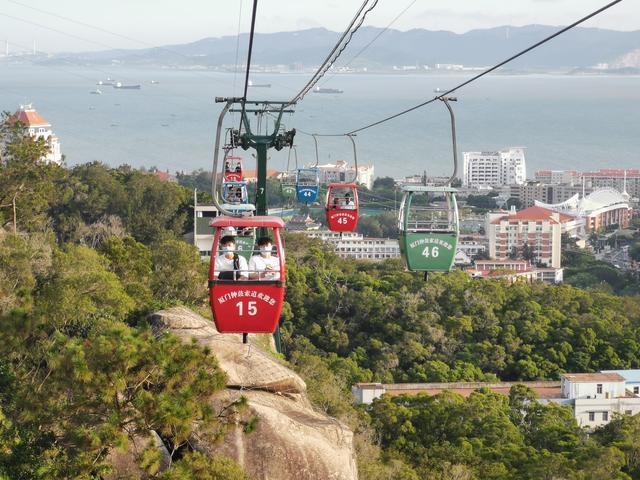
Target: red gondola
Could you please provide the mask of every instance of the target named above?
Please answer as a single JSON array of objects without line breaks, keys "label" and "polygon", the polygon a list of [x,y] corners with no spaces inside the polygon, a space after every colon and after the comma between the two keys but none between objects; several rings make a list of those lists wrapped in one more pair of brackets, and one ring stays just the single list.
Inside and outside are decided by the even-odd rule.
[{"label": "red gondola", "polygon": [[328,185],[326,205],[326,218],[328,226],[331,231],[342,232],[351,232],[356,230],[359,214],[359,205],[357,187],[355,183],[334,183]]},{"label": "red gondola", "polygon": [[[285,263],[284,248],[279,229],[284,228],[284,222],[278,217],[269,216],[241,217],[220,216],[214,219],[210,224],[215,230],[209,274],[210,301],[216,327],[221,333],[272,333],[276,330],[280,316],[285,294]],[[216,259],[218,255],[220,239],[231,231],[238,228],[260,229],[268,231],[273,241],[275,263],[280,269],[271,271],[266,277],[264,270],[260,273],[247,270],[243,276],[241,272],[235,274],[240,279],[218,279],[220,272],[216,270]],[[235,263],[233,268],[238,268]]]},{"label": "red gondola", "polygon": [[241,157],[231,156],[226,156],[224,160],[224,172],[223,177],[225,182],[239,182],[243,180],[243,170],[242,161]]}]

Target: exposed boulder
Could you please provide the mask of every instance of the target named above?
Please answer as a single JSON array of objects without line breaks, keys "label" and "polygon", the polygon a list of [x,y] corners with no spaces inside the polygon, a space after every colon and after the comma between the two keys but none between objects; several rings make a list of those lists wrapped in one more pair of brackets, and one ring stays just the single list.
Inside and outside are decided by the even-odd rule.
[{"label": "exposed boulder", "polygon": [[170,331],[188,343],[194,337],[201,345],[209,347],[228,377],[227,390],[214,396],[212,403],[218,408],[244,396],[248,402],[248,410],[243,416],[254,416],[258,419],[256,430],[245,434],[241,423],[230,429],[222,442],[214,444],[204,443],[195,438],[191,443],[198,450],[211,455],[223,454],[232,458],[242,466],[252,479],[276,480],[356,480],[357,476],[352,431],[339,421],[314,410],[306,396],[306,385],[298,375],[252,343],[243,344],[240,335],[221,335],[212,322],[183,307],[176,307],[151,314],[150,322],[156,333]]}]

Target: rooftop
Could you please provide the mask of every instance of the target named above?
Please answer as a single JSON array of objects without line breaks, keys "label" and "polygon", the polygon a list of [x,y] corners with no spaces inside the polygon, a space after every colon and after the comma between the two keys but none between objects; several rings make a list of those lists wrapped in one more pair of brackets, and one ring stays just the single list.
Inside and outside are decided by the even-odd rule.
[{"label": "rooftop", "polygon": [[625,382],[625,378],[621,375],[617,373],[568,373],[560,375],[563,377],[572,382],[594,382],[598,381],[607,382]]},{"label": "rooftop", "polygon": [[48,127],[52,125],[45,119],[30,105],[21,106],[21,108],[14,114],[13,118],[18,121],[30,127]]},{"label": "rooftop", "polygon": [[515,222],[524,221],[548,221],[555,224],[562,223],[573,220],[573,217],[561,213],[555,218],[556,213],[549,209],[538,206],[533,206],[516,212],[515,214],[508,214],[502,217],[495,219],[491,224],[498,224],[503,221],[517,221]]}]

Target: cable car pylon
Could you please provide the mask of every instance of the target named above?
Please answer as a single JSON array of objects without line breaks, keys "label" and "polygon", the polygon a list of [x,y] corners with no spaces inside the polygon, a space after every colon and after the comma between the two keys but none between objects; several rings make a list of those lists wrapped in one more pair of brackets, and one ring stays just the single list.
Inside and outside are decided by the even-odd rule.
[{"label": "cable car pylon", "polygon": [[[284,299],[285,278],[284,273],[284,253],[278,231],[283,227],[282,219],[268,217],[267,186],[267,153],[270,148],[274,148],[278,151],[285,147],[292,147],[296,129],[280,132],[282,114],[294,112],[288,109],[292,102],[256,101],[247,101],[245,97],[216,97],[215,102],[224,104],[218,119],[215,142],[212,178],[212,191],[213,203],[221,213],[227,217],[218,219],[213,222],[216,233],[212,247],[209,283],[212,311],[216,325],[221,333],[243,333],[243,343],[247,343],[247,333],[273,333],[277,351],[282,352],[278,326],[280,313]],[[219,201],[217,176],[222,128],[225,116],[229,112],[241,114],[241,122],[239,128],[231,131],[230,148],[239,147],[244,150],[255,149],[257,183],[255,208],[256,216],[242,219],[236,217],[244,217],[242,211],[231,210]],[[270,241],[269,230],[272,230],[277,249],[277,257],[280,267],[277,281],[260,278],[255,282],[250,279],[252,272],[244,272],[250,281],[220,279],[215,266],[216,260],[223,246],[224,241],[235,244],[238,240],[227,240],[229,236],[223,236],[223,226],[233,231],[252,229],[255,237]],[[277,113],[272,132],[262,135],[253,133],[247,114],[263,115]],[[247,292],[258,300],[251,299],[246,307],[242,300],[233,304],[238,310],[221,308],[228,296],[235,299],[247,296]],[[242,272],[238,254],[232,251],[226,253],[233,262],[233,272]],[[256,284],[252,290],[246,289],[252,282]],[[246,321],[248,317],[253,317],[251,322]],[[265,297],[269,303],[263,305]],[[269,288],[274,291],[262,292]],[[239,103],[242,108],[234,108]],[[253,108],[245,108],[248,104]]]}]

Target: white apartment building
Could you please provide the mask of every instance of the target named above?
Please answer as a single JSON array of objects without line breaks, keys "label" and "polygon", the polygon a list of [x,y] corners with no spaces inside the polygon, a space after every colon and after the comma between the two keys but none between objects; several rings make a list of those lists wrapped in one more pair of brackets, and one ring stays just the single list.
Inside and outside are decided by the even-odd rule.
[{"label": "white apartment building", "polygon": [[52,131],[50,122],[45,119],[33,108],[32,104],[26,104],[20,106],[19,110],[14,114],[13,119],[20,122],[25,125],[25,129],[29,135],[38,139],[44,139],[49,147],[49,152],[44,156],[43,160],[48,163],[52,162],[61,165],[62,157],[59,139]]},{"label": "white apartment building", "polygon": [[549,401],[571,406],[579,426],[590,428],[598,427],[606,424],[612,419],[614,414],[621,414],[634,415],[640,412],[640,397],[627,388],[627,381],[621,374],[613,372],[583,373],[573,374],[569,373],[561,375],[561,399],[553,399]]},{"label": "white apartment building", "polygon": [[464,159],[462,177],[463,186],[468,187],[485,187],[489,186],[494,187],[517,184],[523,184],[526,180],[526,163],[525,159],[524,148],[518,147],[510,147],[512,148],[491,152],[487,151],[481,152],[463,152]]},{"label": "white apartment building", "polygon": [[303,232],[311,238],[318,238],[333,245],[337,255],[343,258],[352,258],[359,259],[380,260],[400,257],[400,249],[398,241],[394,239],[365,237],[359,233],[351,232],[333,232],[326,230],[312,230]]},{"label": "white apartment building", "polygon": [[[348,162],[344,160],[339,160],[334,164],[330,164],[318,165],[320,176],[320,180],[321,184],[351,182],[355,175],[355,166],[350,166]],[[372,189],[374,178],[374,165],[358,165],[358,173],[357,182],[366,186],[368,189]]]}]

